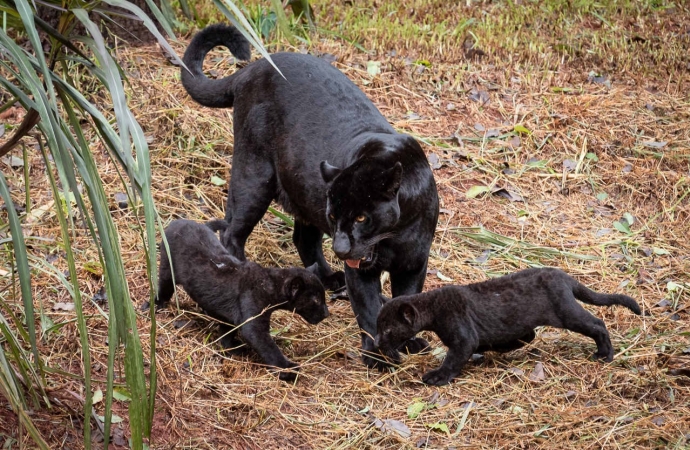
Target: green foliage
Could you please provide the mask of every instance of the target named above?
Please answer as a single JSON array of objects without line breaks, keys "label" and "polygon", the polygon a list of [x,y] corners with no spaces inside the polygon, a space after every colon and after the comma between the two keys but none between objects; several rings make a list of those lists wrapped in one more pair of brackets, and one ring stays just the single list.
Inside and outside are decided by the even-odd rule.
[{"label": "green foliage", "polygon": [[[177,62],[181,62],[154,23],[138,5],[125,0],[97,0],[89,2],[46,0],[37,4],[26,0],[0,0],[0,13],[3,19],[0,35],[0,83],[5,93],[0,111],[18,103],[26,112],[24,123],[13,130],[14,134],[0,149],[0,156],[9,152],[36,127],[39,133],[30,136],[37,142],[53,195],[52,210],[60,225],[60,251],[64,253],[69,270],[67,276],[28,251],[21,225],[30,216],[29,171],[25,155],[26,214],[20,215],[13,207],[12,190],[17,177],[0,174],[0,192],[5,204],[11,238],[1,241],[11,259],[7,264],[17,276],[0,298],[0,394],[6,398],[21,424],[40,448],[48,448],[27,410],[51,406],[44,390],[48,373],[37,343],[36,321],[40,320],[42,333],[56,332],[67,322],[54,324],[41,308],[35,310],[31,279],[37,274],[54,277],[58,289],[64,289],[73,299],[81,350],[85,398],[83,411],[85,448],[91,448],[91,417],[104,423],[104,447],[108,446],[111,423],[124,420],[112,414],[113,399],[127,400],[132,449],[143,449],[146,445],[144,438],[150,435],[156,387],[155,336],[155,317],[151,319],[148,374],[144,368],[144,351],[140,341],[117,234],[92,148],[95,143],[101,143],[123,174],[123,186],[142,206],[135,219],[145,253],[151,296],[153,300],[156,283],[156,228],[160,221],[151,194],[151,173],[148,146],[142,129],[127,104],[122,69],[113,57],[101,27],[94,19],[108,18],[103,23],[111,26],[123,17],[141,23]],[[98,252],[98,261],[88,262],[88,270],[94,276],[102,276],[108,301],[107,312],[101,311],[108,324],[109,353],[105,392],[99,389],[92,397],[90,343],[72,239],[84,226]],[[151,0],[145,2],[162,29],[172,38],[172,11],[166,0],[160,3],[162,10]],[[112,102],[113,109],[102,111],[100,105],[86,97],[78,88],[85,83],[97,86],[98,92],[106,92]],[[114,373],[117,361],[124,365],[126,388],[114,388]],[[104,401],[104,416],[96,415],[92,404]],[[13,309],[19,300],[24,304],[20,315]],[[251,42],[262,49],[256,36],[252,36]],[[17,39],[27,42],[20,46]]]}]

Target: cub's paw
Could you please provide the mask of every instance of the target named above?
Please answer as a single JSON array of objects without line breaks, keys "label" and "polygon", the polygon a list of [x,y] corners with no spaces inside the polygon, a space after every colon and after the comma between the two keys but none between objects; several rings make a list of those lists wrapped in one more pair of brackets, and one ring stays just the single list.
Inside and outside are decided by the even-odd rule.
[{"label": "cub's paw", "polygon": [[336,271],[330,275],[323,277],[321,281],[324,286],[326,290],[334,291],[338,291],[340,289],[345,287],[345,276],[343,271]]},{"label": "cub's paw", "polygon": [[291,361],[288,361],[288,366],[280,370],[279,375],[279,379],[286,382],[294,382],[297,376],[297,372],[299,371],[299,365]]},{"label": "cub's paw", "polygon": [[372,369],[376,369],[380,371],[384,371],[386,369],[392,367],[392,365],[383,359],[382,355],[368,356],[370,355],[362,355],[362,359],[368,368]]},{"label": "cub's paw", "polygon": [[219,342],[223,350],[222,351],[227,355],[242,356],[247,356],[250,352],[249,347],[240,341],[233,337],[226,335],[221,338]]},{"label": "cub's paw", "polygon": [[598,351],[592,355],[591,359],[596,361],[607,362],[612,362],[613,360],[613,351],[606,353],[600,352]]},{"label": "cub's paw", "polygon": [[426,354],[430,352],[431,348],[428,342],[424,338],[415,337],[404,342],[399,348],[399,350],[405,353],[412,354]]},{"label": "cub's paw", "polygon": [[447,384],[452,380],[453,376],[449,374],[442,368],[438,368],[428,372],[423,375],[422,380],[425,384],[437,386],[441,386]]},{"label": "cub's paw", "polygon": [[384,352],[382,354],[380,350],[376,351],[369,351],[363,350],[363,354],[362,358],[364,363],[370,368],[382,371],[400,363],[400,356],[398,350]]}]

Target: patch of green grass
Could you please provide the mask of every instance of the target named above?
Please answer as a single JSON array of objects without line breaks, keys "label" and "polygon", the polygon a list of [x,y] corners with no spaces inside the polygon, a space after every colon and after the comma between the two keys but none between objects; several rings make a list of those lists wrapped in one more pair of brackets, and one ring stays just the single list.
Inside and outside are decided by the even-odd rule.
[{"label": "patch of green grass", "polygon": [[[235,2],[256,33],[263,41],[264,46],[271,51],[277,51],[288,42],[297,43],[309,43],[310,38],[306,21],[290,12],[290,7],[284,10],[286,22],[281,28],[280,22],[281,18],[270,1],[239,1]],[[188,2],[190,7],[194,12],[194,18],[191,22],[198,28],[202,28],[210,24],[227,21],[220,11],[211,2],[199,0]]]},{"label": "patch of green grass", "polygon": [[[522,65],[526,68],[556,70],[561,64],[576,61],[585,73],[595,70],[605,73],[616,71],[633,71],[646,75],[662,64],[674,71],[686,71],[690,58],[687,54],[687,39],[682,37],[682,22],[690,17],[687,5],[667,0],[614,0],[605,2],[594,0],[526,0],[517,4],[511,1],[491,2],[471,1],[450,3],[443,0],[395,0],[383,2],[376,0],[340,1],[312,0],[318,33],[336,36],[373,55],[381,55],[393,50],[408,56],[431,60],[461,61],[469,49],[479,49],[506,65]],[[268,47],[278,47],[282,36],[277,31],[275,13],[269,2],[262,0],[246,0],[237,2]],[[196,26],[224,20],[211,3],[198,1],[189,3],[196,13]],[[289,28],[302,43],[309,43],[310,34],[305,25],[286,8]]]},{"label": "patch of green grass", "polygon": [[521,240],[511,238],[488,230],[482,227],[459,228],[459,227],[453,230],[464,242],[464,245],[474,246],[478,245],[482,248],[490,250],[491,254],[487,254],[486,259],[492,256],[492,254],[504,258],[513,263],[521,262],[531,267],[543,267],[542,261],[557,258],[567,258],[582,261],[592,261],[600,259],[597,256],[582,254],[561,250],[551,247],[535,244]]}]

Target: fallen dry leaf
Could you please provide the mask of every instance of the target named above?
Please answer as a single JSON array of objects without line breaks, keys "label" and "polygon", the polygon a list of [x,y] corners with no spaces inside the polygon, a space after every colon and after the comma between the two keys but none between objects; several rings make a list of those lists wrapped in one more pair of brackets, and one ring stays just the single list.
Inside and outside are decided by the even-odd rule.
[{"label": "fallen dry leaf", "polygon": [[409,438],[412,434],[409,428],[402,422],[397,420],[391,419],[386,419],[382,420],[378,419],[374,419],[374,426],[380,429],[381,431],[391,433],[389,432],[394,432],[404,438]]},{"label": "fallen dry leaf", "polygon": [[537,382],[539,382],[544,381],[545,377],[543,365],[540,361],[535,366],[534,370],[532,372],[529,376],[530,381]]},{"label": "fallen dry leaf", "polygon": [[75,306],[74,303],[68,303],[58,302],[54,304],[52,309],[56,311],[61,310],[66,311],[70,311],[74,310]]}]

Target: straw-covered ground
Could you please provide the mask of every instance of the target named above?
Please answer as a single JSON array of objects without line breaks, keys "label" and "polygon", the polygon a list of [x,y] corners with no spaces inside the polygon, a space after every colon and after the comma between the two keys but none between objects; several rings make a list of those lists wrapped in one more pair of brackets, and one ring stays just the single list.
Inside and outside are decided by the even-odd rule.
[{"label": "straw-covered ground", "polygon": [[[589,360],[595,343],[580,335],[552,328],[541,329],[532,345],[507,354],[486,353],[448,387],[426,387],[420,376],[444,357],[444,348],[432,333],[433,354],[407,357],[395,372],[369,371],[359,360],[359,331],[347,300],[329,301],[331,317],[315,327],[288,313],[274,313],[274,335],[287,356],[303,365],[295,385],[283,383],[255,361],[221,355],[215,327],[180,290],[178,305],[158,314],[156,365],[160,376],[151,448],[560,448],[687,448],[690,444],[690,243],[690,56],[690,11],[687,6],[653,2],[572,5],[565,2],[461,2],[366,2],[314,2],[318,25],[331,32],[312,33],[311,41],[288,49],[327,57],[368,95],[396,129],[417,136],[428,155],[443,203],[424,289],[473,282],[528,267],[558,266],[595,290],[628,294],[636,298],[647,315],[637,316],[623,307],[586,307],[607,323],[616,354],[610,365]],[[179,81],[179,68],[169,64],[157,46],[117,51],[131,82],[131,107],[150,138],[154,196],[163,221],[183,217],[201,221],[223,216],[233,146],[232,111],[201,108],[186,95]],[[82,423],[73,393],[80,392],[80,377],[56,374],[54,410],[35,413],[42,430],[56,447],[79,448]],[[127,266],[132,297],[140,305],[149,295],[134,208],[119,209],[113,195],[122,191],[117,167],[104,163],[99,170],[109,187]],[[249,239],[248,258],[268,266],[299,265],[288,222],[268,212]],[[49,365],[73,374],[80,374],[77,332],[73,321],[41,342]],[[106,323],[94,302],[88,307],[97,388],[107,362]],[[54,311],[53,305],[70,298],[49,279],[34,288],[45,312],[56,322],[71,320],[73,312]],[[207,60],[208,69],[217,77],[234,71],[228,51],[217,50]],[[59,237],[56,219],[47,215],[31,225],[36,234]],[[51,198],[36,156],[34,201]],[[84,270],[85,290],[95,296],[103,282]],[[77,245],[82,263],[98,260],[96,250]],[[148,346],[149,313],[140,315],[140,332]],[[128,432],[126,421],[116,427],[116,444],[123,444]],[[126,403],[117,402],[115,412],[126,419]],[[188,38],[182,38],[175,50],[183,52]],[[328,259],[339,266],[326,241]],[[0,421],[14,421],[0,410]]]}]

